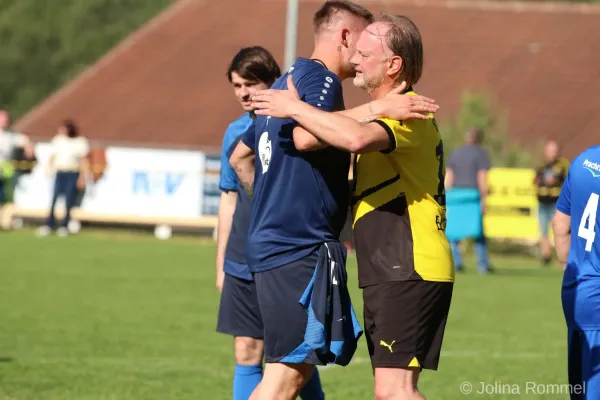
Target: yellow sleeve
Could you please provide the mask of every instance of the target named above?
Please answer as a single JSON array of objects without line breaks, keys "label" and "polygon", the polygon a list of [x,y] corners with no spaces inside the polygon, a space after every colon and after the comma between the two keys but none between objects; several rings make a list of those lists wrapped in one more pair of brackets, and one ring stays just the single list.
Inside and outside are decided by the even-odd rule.
[{"label": "yellow sleeve", "polygon": [[392,151],[412,148],[418,145],[420,136],[414,132],[409,125],[402,121],[393,120],[386,118],[381,118],[373,121],[383,127],[389,137],[389,146],[386,150],[382,150],[382,153],[391,153]]}]

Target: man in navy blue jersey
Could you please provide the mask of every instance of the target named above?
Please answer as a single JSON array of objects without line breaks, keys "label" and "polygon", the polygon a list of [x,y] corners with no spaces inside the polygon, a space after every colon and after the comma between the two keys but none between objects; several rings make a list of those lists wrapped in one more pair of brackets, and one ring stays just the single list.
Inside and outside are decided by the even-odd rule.
[{"label": "man in navy blue jersey", "polygon": [[[233,384],[233,400],[247,400],[262,378],[263,340],[263,325],[258,306],[255,284],[246,262],[246,243],[251,207],[251,199],[245,191],[241,189],[234,171],[229,163],[231,153],[245,132],[254,129],[254,114],[250,105],[252,94],[259,90],[268,88],[281,75],[279,67],[270,53],[264,48],[256,46],[241,49],[233,59],[227,73],[228,78],[234,89],[235,95],[245,112],[228,126],[223,139],[219,187],[222,192],[219,207],[216,267],[216,285],[221,295],[217,332],[234,336],[234,346],[236,365]],[[303,400],[318,400],[324,398],[318,373],[316,369],[313,377],[304,387],[300,395]]]},{"label": "man in navy blue jersey", "polygon": [[[254,196],[247,245],[248,264],[255,278],[260,312],[264,323],[265,371],[261,382],[250,399],[294,399],[313,372],[315,366],[327,363],[307,342],[306,337],[311,336],[309,314],[300,301],[305,298],[314,279],[320,252],[337,242],[346,218],[349,200],[348,174],[351,154],[325,145],[290,119],[269,118],[260,116],[256,120],[256,131],[247,131],[231,156],[230,162],[247,192]],[[347,1],[327,1],[314,15],[315,48],[311,58],[298,58],[292,67],[272,85],[272,89],[285,89],[287,76],[292,74],[302,101],[327,111],[340,111],[344,109],[341,81],[354,75],[354,69],[349,60],[354,53],[356,43],[363,29],[373,21],[373,15],[363,7]],[[385,112],[384,101],[378,100],[345,112],[349,116],[358,120],[373,119]],[[400,108],[429,112],[438,111],[429,100],[420,96],[406,101]],[[341,283],[332,278],[333,285]]]}]

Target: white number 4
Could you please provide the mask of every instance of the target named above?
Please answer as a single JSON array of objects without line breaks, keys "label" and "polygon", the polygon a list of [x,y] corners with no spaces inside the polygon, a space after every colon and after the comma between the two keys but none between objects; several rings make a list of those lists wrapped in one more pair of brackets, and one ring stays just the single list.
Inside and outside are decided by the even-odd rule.
[{"label": "white number 4", "polygon": [[580,223],[578,232],[578,236],[586,240],[585,251],[591,252],[595,237],[596,234],[594,230],[596,222],[596,216],[598,208],[599,202],[599,194],[592,193],[588,201],[586,206]]}]

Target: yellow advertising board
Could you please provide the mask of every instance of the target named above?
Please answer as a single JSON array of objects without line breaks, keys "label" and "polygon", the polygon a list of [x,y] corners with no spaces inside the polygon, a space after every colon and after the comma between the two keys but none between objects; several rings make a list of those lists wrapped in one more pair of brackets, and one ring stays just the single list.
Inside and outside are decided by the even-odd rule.
[{"label": "yellow advertising board", "polygon": [[540,231],[538,221],[538,204],[536,194],[536,189],[533,183],[535,175],[535,171],[531,169],[499,168],[492,168],[488,174],[488,184],[490,191],[486,204],[487,212],[484,218],[485,235],[490,238],[509,239],[539,239]]}]

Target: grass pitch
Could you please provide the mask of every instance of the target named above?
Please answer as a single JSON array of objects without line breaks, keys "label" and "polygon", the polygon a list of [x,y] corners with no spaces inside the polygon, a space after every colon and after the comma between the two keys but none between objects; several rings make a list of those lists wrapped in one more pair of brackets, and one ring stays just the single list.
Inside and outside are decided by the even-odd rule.
[{"label": "grass pitch", "polygon": [[[231,399],[231,383],[233,368],[232,339],[215,332],[218,298],[214,283],[214,245],[207,241],[177,238],[162,242],[150,237],[90,233],[64,239],[55,237],[35,238],[31,231],[0,232],[0,399],[22,400],[37,399],[49,400],[196,399]],[[492,276],[477,276],[472,261],[470,270],[458,276],[438,372],[423,372],[420,386],[428,399],[466,399],[474,397],[500,399],[531,398],[569,398],[564,389],[555,386],[566,383],[566,331],[560,301],[561,271],[556,267],[543,269],[535,259],[497,256],[491,259],[499,272]],[[371,399],[373,380],[364,338],[352,362],[347,368],[329,367],[320,370],[327,399]],[[349,257],[350,285],[355,307],[362,322],[361,294],[357,287],[355,258]]]}]

